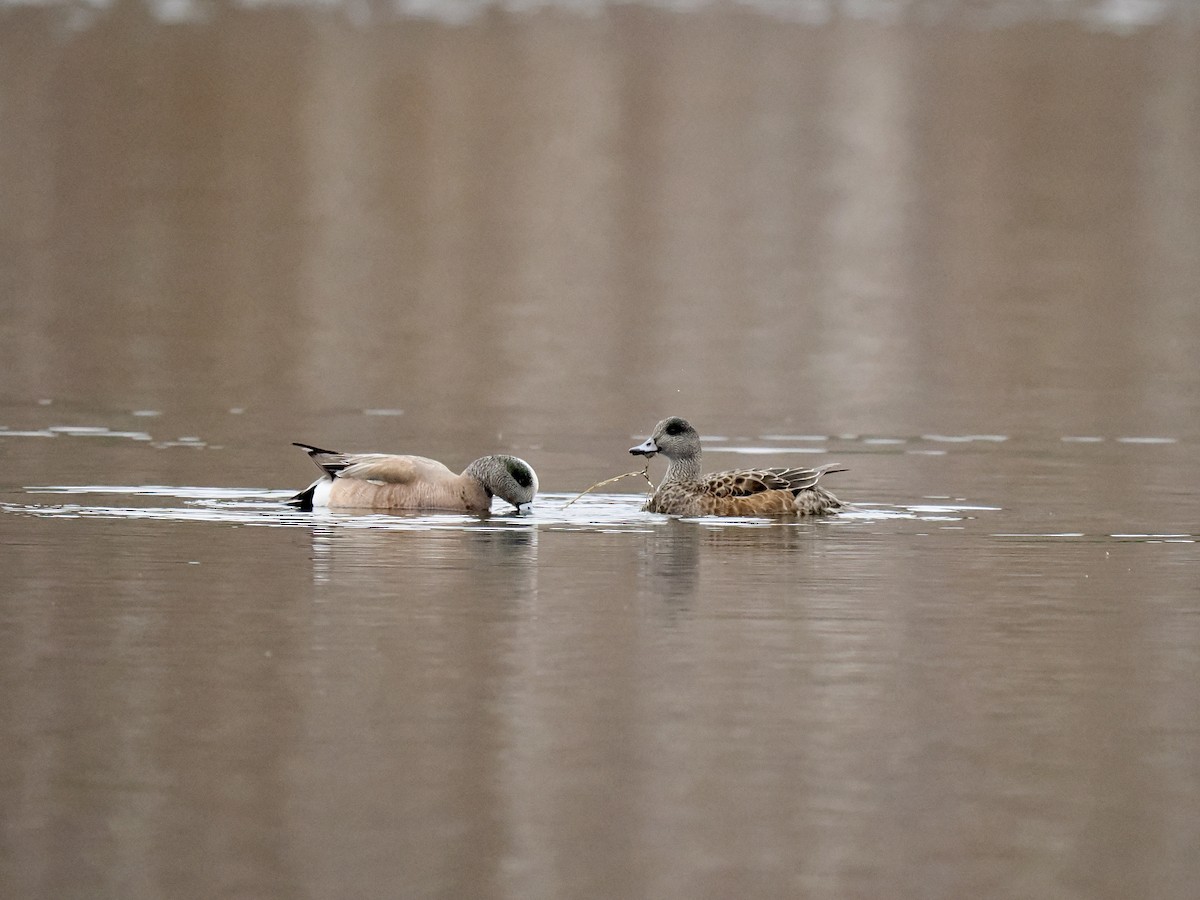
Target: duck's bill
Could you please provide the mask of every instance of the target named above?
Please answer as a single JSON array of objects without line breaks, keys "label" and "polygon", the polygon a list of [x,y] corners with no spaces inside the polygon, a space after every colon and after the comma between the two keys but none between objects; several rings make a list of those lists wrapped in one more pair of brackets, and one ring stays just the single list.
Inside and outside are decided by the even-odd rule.
[{"label": "duck's bill", "polygon": [[527,515],[532,513],[532,502],[528,502],[516,505],[516,513],[519,515]]},{"label": "duck's bill", "polygon": [[641,455],[651,459],[660,450],[651,437],[643,443],[629,449],[630,455]]}]

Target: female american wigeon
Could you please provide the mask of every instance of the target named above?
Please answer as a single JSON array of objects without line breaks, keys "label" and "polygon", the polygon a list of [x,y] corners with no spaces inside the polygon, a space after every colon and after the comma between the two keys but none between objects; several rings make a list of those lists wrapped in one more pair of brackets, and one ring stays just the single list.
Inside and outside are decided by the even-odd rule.
[{"label": "female american wigeon", "polygon": [[537,475],[529,464],[514,456],[494,455],[475,460],[459,475],[435,460],[413,455],[347,454],[294,442],[305,451],[325,474],[306,489],[290,499],[288,503],[306,511],[316,507],[454,511],[478,514],[489,511],[493,494],[514,505],[519,512],[526,512],[538,489]]},{"label": "female american wigeon", "polygon": [[629,450],[630,454],[651,457],[660,452],[670,460],[666,475],[644,508],[648,512],[685,516],[736,516],[815,515],[830,513],[843,505],[833,494],[818,486],[819,479],[825,474],[847,470],[833,464],[814,468],[771,468],[728,471],[701,475],[701,443],[698,433],[685,419],[670,417],[659,422],[650,438]]}]

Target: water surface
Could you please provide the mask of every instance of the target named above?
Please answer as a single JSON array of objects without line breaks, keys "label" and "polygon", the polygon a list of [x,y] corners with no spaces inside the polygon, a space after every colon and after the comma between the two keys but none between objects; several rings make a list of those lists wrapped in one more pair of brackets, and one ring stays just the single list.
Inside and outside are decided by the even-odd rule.
[{"label": "water surface", "polygon": [[[1,894],[16,897],[846,897],[1187,898],[1200,877],[1200,590],[1200,368],[1200,173],[1200,45],[1177,5],[1149,4],[980,4],[809,4],[781,16],[764,6],[489,7],[280,9],[166,4],[5,9],[0,15],[0,543]],[[544,491],[531,516],[300,514],[282,503],[316,473],[293,439],[342,449],[419,452],[460,468],[484,452],[513,452],[536,466]],[[625,451],[667,414],[687,415],[704,434],[707,467],[846,464],[829,483],[849,509],[820,521],[675,520],[644,513],[633,477],[566,504],[587,486],[638,466]]]}]

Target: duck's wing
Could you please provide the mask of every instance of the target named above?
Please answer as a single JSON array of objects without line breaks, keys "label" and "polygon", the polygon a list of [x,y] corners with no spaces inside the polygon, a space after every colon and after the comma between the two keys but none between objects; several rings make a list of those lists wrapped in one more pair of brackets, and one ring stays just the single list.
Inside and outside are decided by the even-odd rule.
[{"label": "duck's wing", "polygon": [[787,490],[788,483],[769,470],[748,469],[715,473],[700,477],[700,485],[703,493],[716,498],[743,498],[774,490]]},{"label": "duck's wing", "polygon": [[829,464],[814,468],[804,468],[800,467],[788,468],[772,468],[767,470],[775,479],[786,484],[786,489],[794,493],[815,487],[821,478],[827,474],[848,471],[845,467],[838,464]]},{"label": "duck's wing", "polygon": [[457,476],[444,464],[425,457],[405,455],[369,454],[357,454],[346,458],[347,465],[338,474],[338,478],[352,478],[388,484],[434,484]]},{"label": "duck's wing", "polygon": [[381,483],[402,484],[437,481],[454,474],[442,463],[420,456],[371,453],[349,454],[319,448],[297,442],[296,445],[306,450],[313,461],[331,478],[353,478]]},{"label": "duck's wing", "polygon": [[815,468],[784,467],[738,470],[711,474],[702,478],[701,483],[705,492],[716,497],[747,497],[767,491],[787,491],[793,494],[814,487],[823,475],[847,470],[835,463]]}]

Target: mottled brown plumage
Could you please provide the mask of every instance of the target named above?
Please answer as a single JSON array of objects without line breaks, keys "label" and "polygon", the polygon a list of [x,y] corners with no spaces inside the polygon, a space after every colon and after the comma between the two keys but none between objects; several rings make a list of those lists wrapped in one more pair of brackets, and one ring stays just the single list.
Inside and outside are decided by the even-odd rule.
[{"label": "mottled brown plumage", "polygon": [[313,507],[458,511],[478,514],[489,511],[493,495],[498,496],[522,510],[531,503],[538,489],[537,476],[527,462],[511,456],[497,455],[475,460],[459,475],[441,463],[421,456],[374,454],[346,454],[297,443],[325,474],[287,502],[307,511]]},{"label": "mottled brown plumage", "polygon": [[666,475],[645,507],[646,511],[683,516],[745,516],[818,515],[833,512],[842,506],[838,498],[817,484],[822,475],[847,470],[832,464],[814,468],[771,468],[738,470],[702,475],[700,466],[701,446],[699,435],[687,421],[677,417],[671,417],[658,423],[651,438],[630,450],[631,454],[651,457],[660,452],[670,460]]}]

